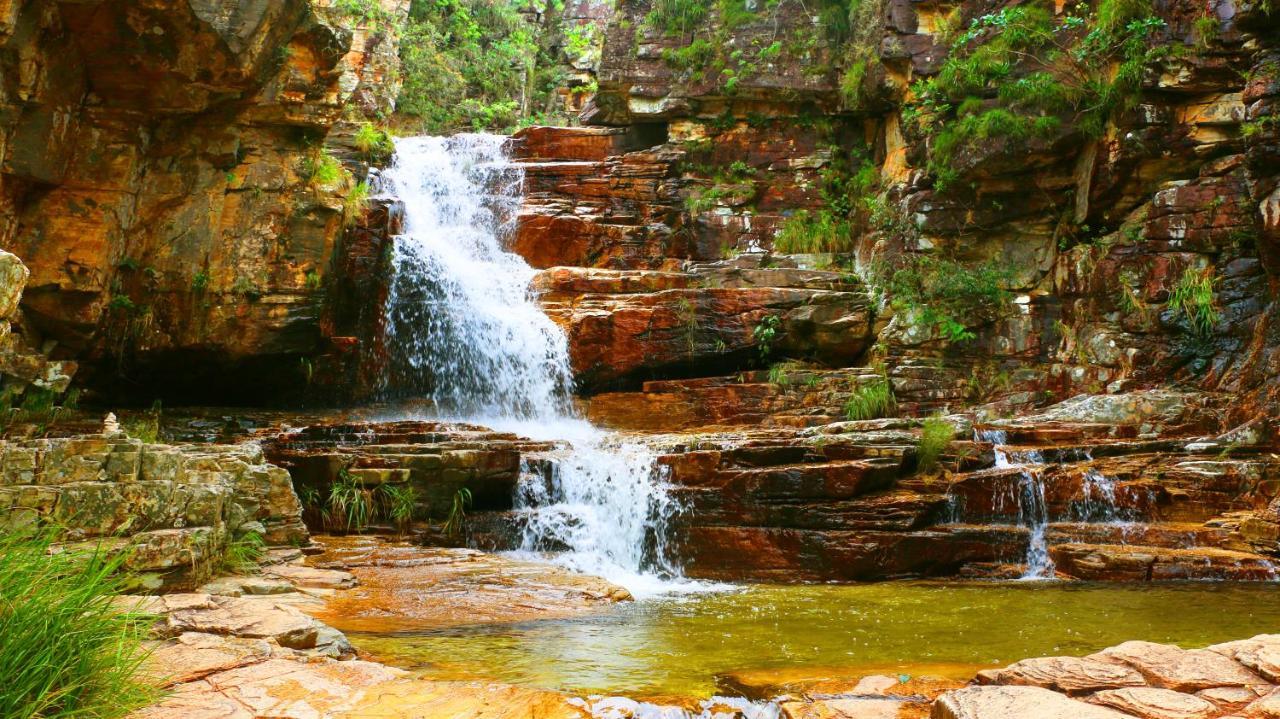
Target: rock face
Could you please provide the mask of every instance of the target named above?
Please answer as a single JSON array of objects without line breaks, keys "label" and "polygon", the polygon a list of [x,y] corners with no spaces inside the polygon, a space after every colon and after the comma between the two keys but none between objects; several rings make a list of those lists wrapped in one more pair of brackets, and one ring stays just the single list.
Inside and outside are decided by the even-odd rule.
[{"label": "rock face", "polygon": [[144,573],[155,573],[160,581],[180,585],[199,575],[199,567],[220,559],[227,542],[249,530],[259,532],[269,544],[303,543],[308,537],[288,472],[265,462],[260,449],[252,445],[218,446],[148,444],[119,435],[0,442],[0,517],[5,523],[44,520],[68,528],[68,540],[128,544],[128,568]]},{"label": "rock face", "polygon": [[[350,157],[352,169],[361,172],[347,132],[325,145],[329,130],[345,118],[384,111],[394,93],[395,36],[373,25],[361,25],[329,3],[183,0],[145,4],[96,0],[83,3],[8,3],[0,11],[3,86],[0,90],[0,246],[21,258],[32,271],[22,303],[27,343],[34,348],[54,345],[53,359],[78,359],[85,365],[83,380],[111,398],[262,399],[303,384],[298,358],[339,352],[343,346],[332,296],[341,286],[332,276],[344,251],[345,198],[353,182],[319,180],[315,170],[330,152]],[[392,16],[406,12],[407,0],[385,0],[380,7]]]}]

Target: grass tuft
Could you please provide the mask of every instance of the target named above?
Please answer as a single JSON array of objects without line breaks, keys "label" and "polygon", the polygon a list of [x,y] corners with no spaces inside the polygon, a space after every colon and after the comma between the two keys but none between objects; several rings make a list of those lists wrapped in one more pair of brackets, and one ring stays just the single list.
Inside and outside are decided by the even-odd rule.
[{"label": "grass tuft", "polygon": [[155,700],[157,691],[136,678],[136,672],[146,656],[141,644],[146,630],[145,622],[114,607],[111,599],[122,589],[124,579],[118,571],[125,557],[100,551],[84,552],[54,551],[54,533],[47,529],[21,528],[0,533],[0,667],[4,668],[4,686],[0,693],[0,715],[8,719],[116,719]]},{"label": "grass tuft", "polygon": [[853,392],[845,403],[844,410],[846,418],[851,421],[874,419],[885,417],[896,410],[896,399],[893,393],[892,387],[887,378],[881,378],[873,383],[860,386]]},{"label": "grass tuft", "polygon": [[917,449],[917,467],[920,472],[930,472],[936,467],[941,456],[951,444],[955,434],[955,426],[940,418],[930,418],[923,421],[920,439]]}]

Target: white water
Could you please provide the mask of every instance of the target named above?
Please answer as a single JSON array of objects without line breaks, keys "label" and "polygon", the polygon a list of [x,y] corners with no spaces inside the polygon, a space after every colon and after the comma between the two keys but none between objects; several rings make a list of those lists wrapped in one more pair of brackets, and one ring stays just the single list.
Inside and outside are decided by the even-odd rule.
[{"label": "white water", "polygon": [[382,191],[403,201],[405,233],[394,238],[389,296],[384,321],[390,365],[388,390],[430,397],[440,418],[463,420],[536,439],[568,441],[567,449],[557,452],[551,478],[524,472],[516,502],[523,518],[522,553],[544,556],[573,569],[607,578],[639,596],[689,588],[668,556],[665,540],[668,521],[678,509],[649,448],[602,432],[574,415],[571,398],[572,379],[567,340],[562,330],[545,315],[529,288],[535,272],[521,257],[505,248],[521,200],[522,172],[508,160],[503,136],[467,134],[446,137],[397,138],[394,165],[382,174]]},{"label": "white water", "polygon": [[1017,508],[1016,519],[1018,525],[1027,527],[1029,534],[1027,554],[1025,558],[1026,570],[1021,578],[1025,580],[1050,579],[1054,577],[1055,565],[1049,553],[1047,531],[1050,518],[1044,484],[1035,466],[1044,464],[1043,456],[1039,452],[1032,450],[1012,452],[1006,447],[1007,437],[1005,432],[998,430],[977,430],[975,440],[992,443],[996,468],[1018,468],[1020,472],[1019,480],[1007,496],[999,495],[995,497],[995,511],[1002,512],[1006,501],[1014,502]]}]

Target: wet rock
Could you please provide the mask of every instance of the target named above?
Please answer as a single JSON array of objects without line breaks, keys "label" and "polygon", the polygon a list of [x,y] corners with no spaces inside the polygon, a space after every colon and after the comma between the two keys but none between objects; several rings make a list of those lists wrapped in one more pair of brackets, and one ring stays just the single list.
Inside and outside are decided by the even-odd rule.
[{"label": "wet rock", "polygon": [[267,577],[279,579],[301,588],[326,589],[349,589],[355,587],[358,583],[355,577],[349,572],[330,569],[324,569],[302,565],[283,564],[265,567],[262,574]]},{"label": "wet rock", "polygon": [[1141,674],[1129,667],[1110,662],[1074,657],[1048,657],[1023,660],[1002,669],[978,672],[977,680],[984,684],[1019,685],[1036,686],[1073,695],[1080,695],[1106,689],[1144,686],[1145,682]]},{"label": "wet rock", "polygon": [[1146,687],[1113,689],[1098,692],[1088,698],[1088,702],[1113,708],[1144,719],[1206,719],[1217,715],[1219,711],[1215,704],[1205,699],[1192,695],[1169,690]]},{"label": "wet rock", "polygon": [[1265,684],[1265,680],[1223,654],[1210,650],[1185,650],[1172,646],[1140,641],[1131,641],[1102,651],[1086,658],[1123,664],[1138,670],[1151,686],[1177,691],[1189,692],[1216,687],[1247,686]]},{"label": "wet rock", "polygon": [[164,605],[168,610],[163,620],[162,635],[175,636],[190,632],[228,636],[270,639],[283,647],[294,649],[316,649],[320,644],[320,624],[295,607],[268,597],[247,597],[237,598],[195,594],[191,595],[176,595],[164,598]]},{"label": "wet rock", "polygon": [[1280,635],[1259,635],[1250,639],[1209,646],[1209,650],[1228,656],[1273,683],[1280,683]]},{"label": "wet rock", "polygon": [[1009,719],[1013,717],[1034,717],[1038,719],[1122,719],[1128,715],[1107,708],[1078,701],[1055,692],[1037,687],[1021,686],[975,686],[949,692],[941,696],[932,706],[931,719]]},{"label": "wet rock", "polygon": [[519,561],[468,550],[419,547],[405,542],[388,542],[375,537],[325,537],[327,553],[311,558],[312,563],[344,565],[359,582],[359,587],[332,595],[313,615],[343,631],[403,631],[484,622],[503,622],[537,618],[573,616],[597,610],[631,598],[625,589],[596,578],[544,564]]},{"label": "wet rock", "polygon": [[902,699],[887,697],[853,697],[843,698],[818,699],[810,702],[780,702],[779,707],[785,719],[896,719],[901,716],[902,708],[911,703]]}]

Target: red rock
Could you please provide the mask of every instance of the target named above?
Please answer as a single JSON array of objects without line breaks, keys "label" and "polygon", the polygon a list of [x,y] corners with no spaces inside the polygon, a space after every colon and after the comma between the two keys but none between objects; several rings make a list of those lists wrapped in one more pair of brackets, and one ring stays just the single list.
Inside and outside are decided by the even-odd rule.
[{"label": "red rock", "polygon": [[1223,654],[1209,650],[1185,650],[1172,646],[1140,641],[1130,641],[1089,656],[1089,659],[1119,663],[1133,667],[1153,686],[1183,692],[1189,692],[1216,687],[1246,686],[1264,684],[1265,680]]}]

